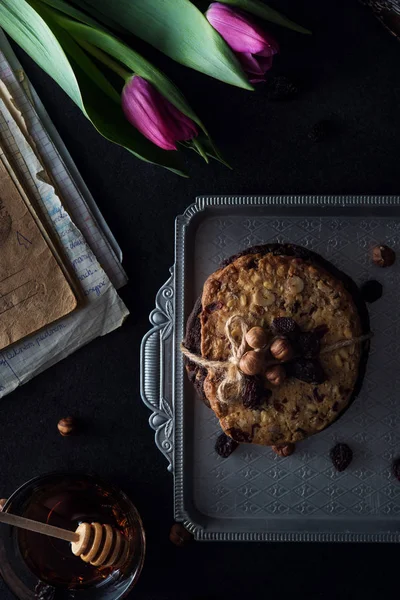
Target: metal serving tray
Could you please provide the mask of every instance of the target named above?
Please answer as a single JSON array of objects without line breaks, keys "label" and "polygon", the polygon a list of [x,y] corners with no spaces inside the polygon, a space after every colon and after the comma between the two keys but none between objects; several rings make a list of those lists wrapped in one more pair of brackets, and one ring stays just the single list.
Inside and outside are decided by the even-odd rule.
[{"label": "metal serving tray", "polygon": [[[174,478],[176,520],[182,521],[198,540],[363,541],[395,542],[400,540],[400,485],[391,472],[392,461],[400,455],[400,374],[399,363],[400,341],[400,197],[281,197],[201,197],[176,220],[175,264],[168,280],[156,297],[156,308],[149,317],[153,327],[143,340],[141,354],[142,367],[141,390],[143,401],[151,409],[150,425],[155,431],[155,442],[167,459]],[[279,458],[269,448],[243,444],[227,459],[220,458],[214,451],[214,442],[220,430],[216,417],[196,396],[186,377],[179,345],[184,335],[185,322],[207,276],[217,268],[223,259],[249,246],[268,242],[292,242],[315,250],[360,283],[374,278],[384,285],[384,296],[370,306],[371,328],[375,333],[361,393],[346,413],[333,426],[299,444],[291,457]],[[339,440],[352,446],[354,458],[348,469],[340,474],[334,470],[329,459],[329,450]],[[382,269],[372,264],[370,250],[375,243],[385,243],[397,251],[399,259],[392,268]]]}]

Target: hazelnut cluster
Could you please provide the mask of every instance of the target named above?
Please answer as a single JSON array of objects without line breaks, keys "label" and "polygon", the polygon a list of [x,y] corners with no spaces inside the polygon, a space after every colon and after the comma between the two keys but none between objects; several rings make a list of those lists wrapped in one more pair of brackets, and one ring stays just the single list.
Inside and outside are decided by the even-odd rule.
[{"label": "hazelnut cluster", "polygon": [[[264,371],[268,356],[273,358],[278,361],[283,362],[289,361],[293,356],[293,350],[289,341],[283,337],[276,338],[267,349],[268,338],[264,329],[260,327],[253,327],[247,333],[245,338],[248,345],[251,349],[244,354],[241,359],[239,365],[240,370],[246,375],[250,376],[259,375]],[[265,371],[265,376],[270,383],[277,386],[282,384],[286,376],[285,368],[278,364],[270,367]]]},{"label": "hazelnut cluster", "polygon": [[250,329],[245,338],[251,349],[242,356],[239,365],[240,370],[246,375],[253,376],[264,374],[265,378],[273,385],[277,386],[282,384],[287,375],[308,383],[321,384],[327,379],[319,360],[321,340],[330,329],[324,325],[318,326],[314,330],[302,332],[296,322],[290,317],[278,317],[273,320],[272,330],[276,337],[268,345],[267,334],[260,326]]},{"label": "hazelnut cluster", "polygon": [[265,349],[267,342],[267,335],[263,328],[259,327],[253,327],[246,334],[245,339],[247,343],[252,349],[243,355],[240,361],[239,367],[244,374],[251,376],[260,374],[262,372],[265,361]]}]

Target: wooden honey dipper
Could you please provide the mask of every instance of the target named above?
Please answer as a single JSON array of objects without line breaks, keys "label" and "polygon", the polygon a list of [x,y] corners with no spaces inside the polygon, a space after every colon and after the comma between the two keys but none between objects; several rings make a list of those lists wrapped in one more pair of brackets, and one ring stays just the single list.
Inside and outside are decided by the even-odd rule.
[{"label": "wooden honey dipper", "polygon": [[70,539],[71,543],[71,549],[74,555],[78,556],[84,561],[89,563],[94,566],[98,567],[102,566],[107,567],[116,567],[123,564],[127,558],[129,549],[128,544],[120,532],[107,524],[102,525],[98,523],[81,523],[78,527],[75,533],[69,532],[74,536],[74,540]]},{"label": "wooden honey dipper", "polygon": [[5,512],[0,512],[0,522],[20,528],[67,541],[71,543],[71,549],[74,555],[78,556],[84,561],[96,567],[109,567],[118,568],[122,566],[128,557],[129,549],[129,544],[118,530],[107,524],[93,523],[81,523],[78,527],[75,532],[66,530]]}]

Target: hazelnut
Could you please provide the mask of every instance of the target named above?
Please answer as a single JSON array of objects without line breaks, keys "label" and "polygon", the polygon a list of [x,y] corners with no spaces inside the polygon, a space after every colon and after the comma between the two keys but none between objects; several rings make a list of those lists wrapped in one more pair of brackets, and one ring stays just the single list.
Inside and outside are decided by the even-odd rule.
[{"label": "hazelnut", "polygon": [[286,288],[289,294],[294,296],[302,292],[304,288],[304,283],[303,281],[300,277],[296,276],[292,276],[287,280],[286,284]]},{"label": "hazelnut", "polygon": [[372,250],[372,259],[374,264],[382,268],[391,266],[395,263],[396,256],[395,252],[389,247],[385,245],[376,245]]},{"label": "hazelnut", "polygon": [[293,356],[293,350],[291,345],[286,338],[276,338],[272,343],[270,347],[270,352],[274,358],[280,361],[286,361],[290,360]]},{"label": "hazelnut", "polygon": [[255,349],[261,349],[266,345],[267,341],[267,337],[266,333],[262,327],[257,327],[257,326],[250,329],[247,333],[245,337],[247,344],[251,347]]},{"label": "hazelnut", "polygon": [[265,358],[263,353],[252,350],[245,353],[240,360],[239,367],[242,372],[246,375],[252,376],[258,374],[262,371],[264,366]]},{"label": "hazelnut", "polygon": [[279,456],[282,457],[286,457],[292,455],[295,449],[295,445],[292,443],[287,443],[287,444],[276,446],[272,446],[272,450]]},{"label": "hazelnut", "polygon": [[277,386],[282,384],[286,377],[286,373],[284,368],[280,365],[276,365],[271,367],[266,371],[265,376],[268,381],[273,385]]},{"label": "hazelnut", "polygon": [[177,546],[181,547],[185,546],[192,541],[193,535],[185,528],[183,524],[179,523],[175,523],[171,528],[169,536],[170,541]]},{"label": "hazelnut", "polygon": [[71,435],[75,433],[77,428],[77,423],[75,418],[71,416],[70,416],[63,418],[59,421],[57,426],[59,431],[62,436],[67,436]]},{"label": "hazelnut", "polygon": [[7,501],[8,500],[3,498],[1,499],[0,500],[0,512],[2,511]]}]

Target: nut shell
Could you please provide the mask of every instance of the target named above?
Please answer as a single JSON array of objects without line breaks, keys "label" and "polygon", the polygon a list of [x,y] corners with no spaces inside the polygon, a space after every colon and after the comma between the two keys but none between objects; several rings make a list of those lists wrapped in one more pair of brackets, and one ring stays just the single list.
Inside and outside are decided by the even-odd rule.
[{"label": "nut shell", "polygon": [[183,525],[179,523],[175,523],[171,528],[169,536],[170,541],[177,546],[181,547],[185,546],[193,540],[193,536]]},{"label": "nut shell", "polygon": [[270,352],[274,358],[280,361],[286,361],[290,360],[293,356],[293,349],[289,341],[285,338],[278,338],[273,341],[270,347]]},{"label": "nut shell", "polygon": [[255,349],[262,349],[267,343],[267,335],[263,328],[257,326],[250,329],[247,333],[245,337],[247,344],[251,347]]},{"label": "nut shell", "polygon": [[262,372],[264,366],[265,360],[263,353],[252,350],[245,353],[240,360],[239,367],[242,372],[246,375],[252,376],[258,374]]},{"label": "nut shell", "polygon": [[59,433],[63,436],[67,436],[72,435],[76,432],[77,427],[77,423],[75,418],[71,416],[67,416],[69,417],[61,418],[57,425]]},{"label": "nut shell", "polygon": [[265,376],[268,381],[274,386],[278,386],[282,384],[286,377],[286,373],[284,368],[280,365],[276,365],[271,367],[266,371]]},{"label": "nut shell", "polygon": [[289,443],[279,446],[272,446],[272,450],[279,456],[282,457],[286,457],[292,455],[295,449],[295,444],[291,443]]},{"label": "nut shell", "polygon": [[375,265],[383,268],[388,267],[393,265],[396,259],[396,255],[394,251],[389,247],[385,245],[376,245],[372,250],[372,259]]}]

